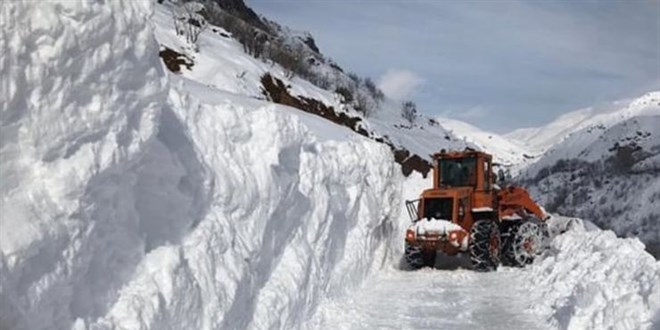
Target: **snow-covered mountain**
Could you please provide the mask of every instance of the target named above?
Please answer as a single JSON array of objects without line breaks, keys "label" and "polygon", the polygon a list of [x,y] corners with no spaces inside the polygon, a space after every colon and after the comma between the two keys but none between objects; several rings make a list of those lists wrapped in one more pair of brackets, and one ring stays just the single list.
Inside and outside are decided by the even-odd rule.
[{"label": "snow-covered mountain", "polygon": [[523,168],[533,161],[534,158],[531,153],[525,146],[515,142],[515,140],[499,134],[482,130],[465,122],[449,118],[439,117],[437,119],[440,124],[457,137],[464,140],[467,143],[471,143],[481,150],[485,151],[492,154],[496,162],[500,163],[503,167],[511,170],[512,174],[516,174]]},{"label": "snow-covered mountain", "polygon": [[[356,306],[362,313],[354,327],[488,327],[493,324],[559,328],[652,328],[660,323],[660,263],[646,253],[637,238],[625,239],[557,215],[552,224],[559,228],[547,254],[531,267],[480,274],[436,269],[436,275],[416,274],[416,291],[379,285],[379,276],[388,275],[396,283],[408,282],[411,274],[398,268],[407,218],[402,200],[413,198],[430,182],[413,170],[407,178],[401,173],[412,153],[423,159],[439,148],[458,149],[470,145],[430,119],[421,116],[413,126],[401,119],[396,102],[383,100],[378,111],[367,117],[334,88],[324,89],[274,63],[249,55],[239,36],[213,24],[201,31],[194,46],[178,33],[173,4],[118,0],[101,2],[67,0],[42,2],[26,0],[4,3],[0,15],[6,28],[0,39],[5,50],[0,59],[0,135],[0,329],[301,329],[341,327],[349,312],[336,306]],[[369,301],[388,301],[402,302],[401,310],[365,308]],[[258,25],[241,0],[230,0],[226,8],[234,8]],[[318,55],[314,70],[336,72],[333,64]],[[359,298],[372,282],[383,292],[369,300]],[[428,300],[407,293],[430,294],[436,308],[428,308]],[[267,90],[264,81],[278,86],[280,90]],[[444,275],[456,281],[435,281]]]},{"label": "snow-covered mountain", "polygon": [[[646,243],[650,251],[657,255],[660,253],[660,210],[657,206],[660,200],[660,92],[652,92],[623,105],[620,109],[593,116],[564,130],[573,132],[562,138],[536,161],[525,169],[519,179],[550,211],[571,214],[592,221],[602,227],[612,229],[621,236],[636,236]],[[556,128],[559,120],[550,125]]]},{"label": "snow-covered mountain", "polygon": [[540,127],[519,129],[505,135],[505,137],[518,142],[535,154],[542,154],[574,133],[583,129],[602,130],[632,117],[657,114],[660,101],[660,91],[648,93],[633,100],[622,100],[577,110],[562,115],[548,124]]}]

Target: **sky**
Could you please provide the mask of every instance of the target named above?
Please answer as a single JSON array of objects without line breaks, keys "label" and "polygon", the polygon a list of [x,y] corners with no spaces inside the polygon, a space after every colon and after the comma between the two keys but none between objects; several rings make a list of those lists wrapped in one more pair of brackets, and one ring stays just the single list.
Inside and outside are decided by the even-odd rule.
[{"label": "sky", "polygon": [[416,101],[420,112],[462,120],[487,130],[503,133],[518,128],[544,125],[562,113],[612,101],[640,96],[646,92],[660,89],[660,0],[621,1],[615,0],[559,1],[469,0],[465,1],[421,0],[246,0],[247,4],[260,14],[296,30],[311,32],[324,55],[330,57],[345,69],[374,79],[386,94],[395,99]]}]

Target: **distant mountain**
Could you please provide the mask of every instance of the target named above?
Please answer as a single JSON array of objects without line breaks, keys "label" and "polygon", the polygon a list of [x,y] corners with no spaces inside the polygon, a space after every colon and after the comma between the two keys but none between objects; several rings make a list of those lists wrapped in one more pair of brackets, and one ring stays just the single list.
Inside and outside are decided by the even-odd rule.
[{"label": "distant mountain", "polygon": [[[527,141],[532,145],[549,149],[537,161],[526,168],[518,179],[549,211],[577,216],[594,222],[603,228],[614,230],[620,236],[638,236],[657,257],[660,253],[660,199],[660,92],[652,92],[623,105],[617,110],[598,113],[592,109],[586,109],[564,115],[546,127],[536,129],[538,136],[530,136]],[[558,143],[548,146],[550,137],[554,137]],[[521,130],[514,135],[523,136]]]},{"label": "distant mountain", "polygon": [[651,92],[633,100],[621,100],[597,106],[590,107],[567,113],[560,116],[549,124],[540,127],[517,129],[510,133],[504,135],[504,137],[522,144],[531,152],[541,154],[548,150],[553,146],[561,142],[571,134],[588,127],[595,129],[602,129],[613,125],[629,118],[646,114],[652,114],[657,111],[658,103],[660,103],[660,92]]},{"label": "distant mountain", "polygon": [[511,169],[513,173],[517,173],[518,170],[524,167],[531,162],[534,158],[526,146],[520,144],[505,136],[492,132],[486,131],[462,121],[442,117],[438,117],[437,121],[444,127],[454,135],[468,143],[474,144],[478,148],[487,152],[493,155],[496,162],[500,163],[503,167]]}]

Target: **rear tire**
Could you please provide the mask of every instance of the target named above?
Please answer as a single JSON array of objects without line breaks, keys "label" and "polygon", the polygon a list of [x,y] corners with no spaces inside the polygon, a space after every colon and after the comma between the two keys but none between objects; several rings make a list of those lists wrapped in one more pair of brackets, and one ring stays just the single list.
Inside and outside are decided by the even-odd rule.
[{"label": "rear tire", "polygon": [[499,229],[496,223],[491,220],[479,220],[472,225],[470,240],[468,247],[471,261],[474,269],[477,271],[492,271],[496,270],[499,264],[499,259],[501,246]]},{"label": "rear tire", "polygon": [[430,267],[434,267],[436,252],[425,252],[421,247],[417,246],[413,246],[407,243],[405,244],[404,257],[406,262],[411,268],[416,270],[426,266]]}]

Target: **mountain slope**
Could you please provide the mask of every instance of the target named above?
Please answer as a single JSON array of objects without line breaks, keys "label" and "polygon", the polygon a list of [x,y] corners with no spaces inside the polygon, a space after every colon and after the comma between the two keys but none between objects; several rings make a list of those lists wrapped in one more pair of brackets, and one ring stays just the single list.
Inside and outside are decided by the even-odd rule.
[{"label": "mountain slope", "polygon": [[588,128],[592,130],[602,130],[615,124],[630,118],[638,116],[658,114],[658,109],[660,106],[660,91],[654,91],[633,100],[624,100],[616,101],[611,103],[578,110],[564,114],[545,126],[533,128],[527,128],[519,129],[505,135],[506,138],[519,142],[534,153],[542,154],[547,151],[553,146],[561,142],[573,133]]},{"label": "mountain slope", "polygon": [[603,228],[612,229],[621,236],[635,236],[640,238],[656,256],[660,254],[660,213],[655,206],[660,202],[660,111],[660,93],[654,92],[637,99],[621,109],[589,119],[589,124],[567,136],[564,140],[551,148],[536,162],[527,167],[519,178],[522,184],[528,187],[533,196],[547,207],[550,211],[574,215],[592,221]]},{"label": "mountain slope", "polygon": [[472,143],[480,149],[492,154],[496,162],[500,163],[503,167],[511,169],[514,174],[527,165],[533,158],[527,149],[507,137],[494,133],[486,131],[461,121],[439,117],[437,122],[459,138],[467,142]]}]

